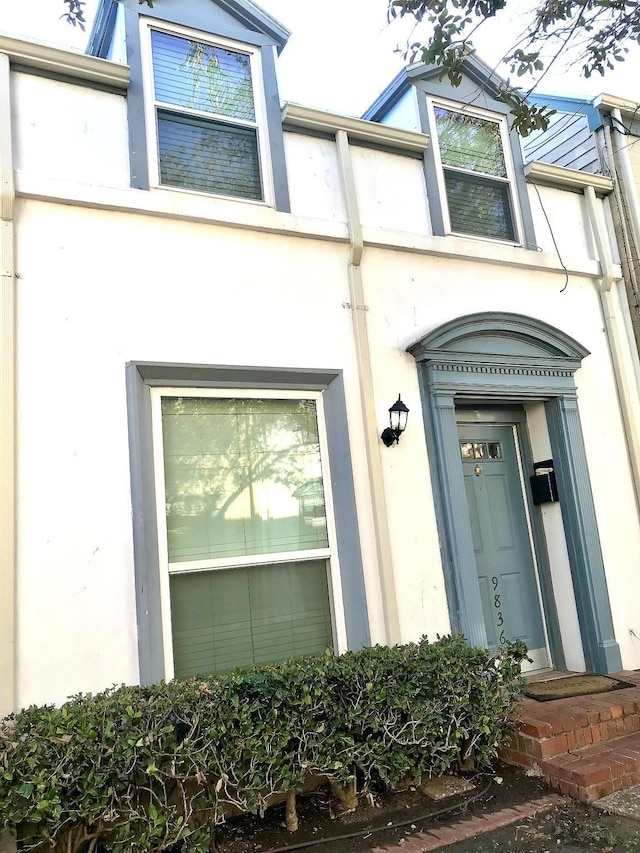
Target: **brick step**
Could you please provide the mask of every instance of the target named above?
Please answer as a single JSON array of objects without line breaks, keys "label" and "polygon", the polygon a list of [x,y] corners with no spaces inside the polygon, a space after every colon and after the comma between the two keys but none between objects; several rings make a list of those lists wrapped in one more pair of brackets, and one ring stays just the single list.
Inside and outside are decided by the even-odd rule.
[{"label": "brick step", "polygon": [[541,703],[529,698],[523,698],[520,715],[511,738],[511,743],[502,756],[507,762],[527,767],[558,755],[605,741],[640,732],[640,673],[627,671],[616,676],[628,683],[630,687],[610,692],[556,700]]},{"label": "brick step", "polygon": [[546,720],[539,720],[529,716],[523,716],[510,738],[510,746],[504,750],[503,759],[510,763],[528,766],[570,751],[640,732],[640,705],[634,701],[624,705],[615,705],[600,709],[555,716]]},{"label": "brick step", "polygon": [[566,752],[538,762],[540,769],[553,788],[580,801],[591,802],[614,792],[640,783],[640,734],[635,733],[613,739],[609,739],[570,752]]},{"label": "brick step", "polygon": [[606,693],[554,700],[542,704],[530,698],[523,699],[519,716],[507,746],[500,750],[500,757],[506,762],[528,768],[538,768],[554,788],[574,798],[587,802],[640,782],[640,671],[626,671],[616,674],[618,678],[628,683],[629,687]]}]

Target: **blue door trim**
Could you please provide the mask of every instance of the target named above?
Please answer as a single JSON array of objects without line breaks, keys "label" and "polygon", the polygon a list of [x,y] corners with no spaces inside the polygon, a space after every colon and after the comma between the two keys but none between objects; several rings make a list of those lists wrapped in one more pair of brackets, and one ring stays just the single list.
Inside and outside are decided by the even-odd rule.
[{"label": "blue door trim", "polygon": [[447,589],[453,593],[450,603],[452,627],[463,632],[471,644],[486,645],[486,635],[479,599],[472,538],[458,448],[455,405],[473,401],[493,403],[545,400],[549,433],[553,451],[577,610],[587,669],[604,674],[622,669],[620,650],[615,639],[603,561],[579,415],[574,374],[589,351],[565,333],[533,318],[502,312],[487,312],[458,318],[435,329],[407,349],[418,361],[430,457],[435,458],[434,479],[438,501],[438,521],[441,527]]}]

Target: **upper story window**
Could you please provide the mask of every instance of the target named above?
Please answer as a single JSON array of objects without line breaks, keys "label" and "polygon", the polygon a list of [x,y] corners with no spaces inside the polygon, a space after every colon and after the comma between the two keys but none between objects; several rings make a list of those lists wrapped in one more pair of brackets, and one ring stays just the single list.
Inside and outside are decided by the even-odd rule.
[{"label": "upper story window", "polygon": [[441,167],[439,178],[445,228],[447,232],[515,243],[519,241],[516,210],[514,203],[514,177],[509,152],[506,122],[501,118],[490,118],[479,111],[461,110],[433,102],[430,107],[433,117],[432,125],[435,129],[434,150]]},{"label": "upper story window", "polygon": [[149,116],[150,150],[157,150],[157,161],[151,164],[151,184],[180,188],[229,197],[271,202],[271,192],[266,179],[268,159],[264,107],[261,85],[259,50],[229,41],[204,41],[200,35],[184,29],[173,31],[149,28],[147,48],[150,52],[151,73],[147,81],[153,92],[153,116]]}]

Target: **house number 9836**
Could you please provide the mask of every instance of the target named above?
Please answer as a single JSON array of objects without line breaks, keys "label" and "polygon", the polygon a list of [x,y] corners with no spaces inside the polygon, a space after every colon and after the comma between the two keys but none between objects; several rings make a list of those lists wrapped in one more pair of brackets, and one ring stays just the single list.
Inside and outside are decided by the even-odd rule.
[{"label": "house number 9836", "polygon": [[499,578],[496,576],[492,576],[491,581],[493,588],[494,598],[493,602],[495,611],[496,623],[498,629],[500,629],[499,638],[500,645],[503,645],[507,643],[503,626],[504,624],[504,619],[502,611],[501,595],[499,589]]}]

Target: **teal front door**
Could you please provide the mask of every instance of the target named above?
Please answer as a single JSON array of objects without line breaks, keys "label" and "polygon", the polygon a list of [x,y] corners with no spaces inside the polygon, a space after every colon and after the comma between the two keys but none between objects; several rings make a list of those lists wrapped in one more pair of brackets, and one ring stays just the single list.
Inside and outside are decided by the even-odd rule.
[{"label": "teal front door", "polygon": [[458,423],[461,458],[473,540],[480,594],[489,648],[493,651],[510,640],[521,639],[527,644],[532,663],[524,663],[523,672],[550,668],[550,661],[537,575],[532,530],[524,497],[515,425],[470,424]]}]

